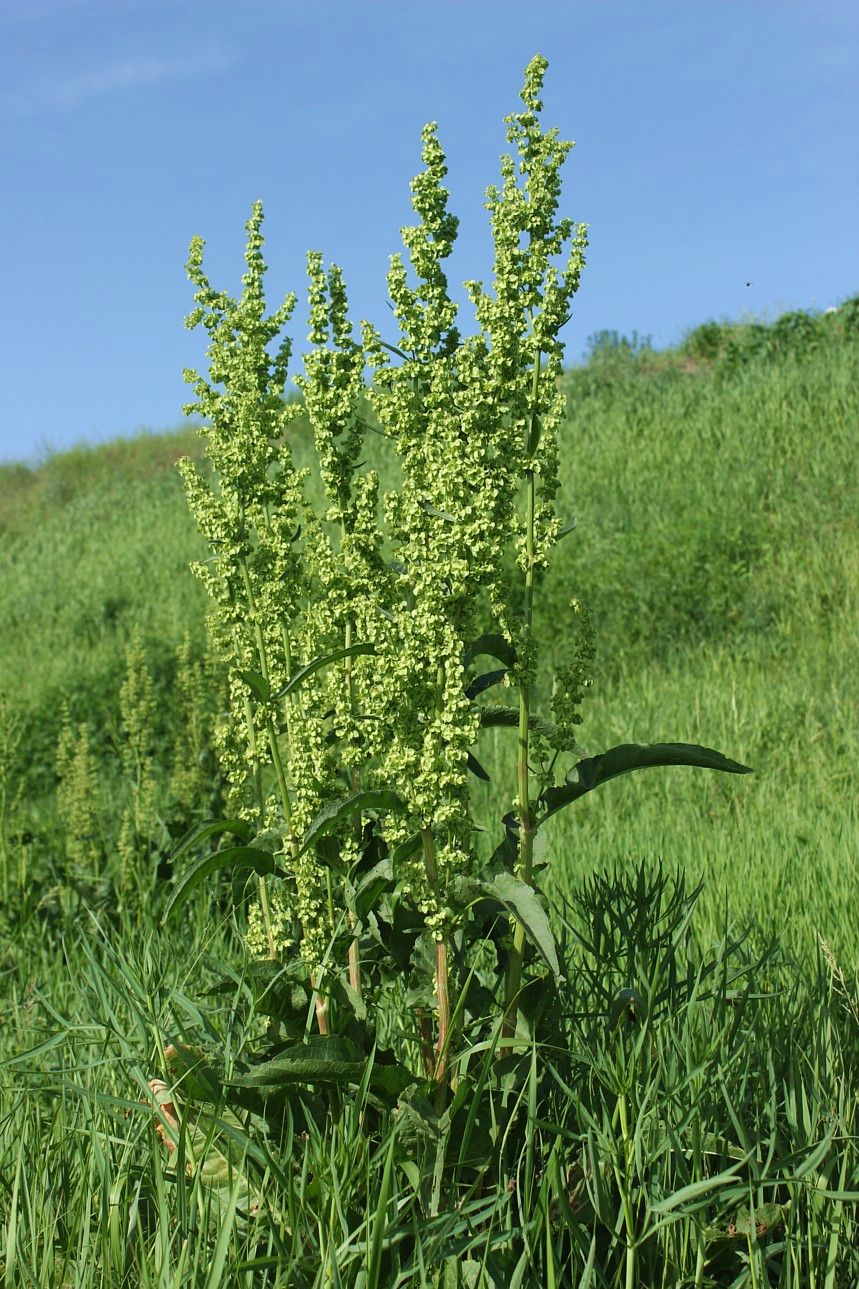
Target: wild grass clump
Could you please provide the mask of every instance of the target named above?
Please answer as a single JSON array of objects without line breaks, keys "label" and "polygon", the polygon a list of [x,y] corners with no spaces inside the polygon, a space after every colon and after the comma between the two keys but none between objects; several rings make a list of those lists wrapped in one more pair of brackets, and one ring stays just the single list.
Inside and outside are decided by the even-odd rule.
[{"label": "wild grass clump", "polygon": [[[228,1081],[269,1019],[255,1010],[253,969],[237,963],[231,987],[197,1001],[234,955],[228,917],[193,908],[183,941],[198,946],[190,955],[136,919],[90,917],[7,968],[7,1016],[17,1036],[4,1064],[4,1113],[0,1130],[6,1282],[93,1286],[178,1284],[308,1286],[331,1284],[522,1285],[848,1285],[856,1277],[856,985],[823,949],[809,969],[772,944],[755,950],[729,926],[712,940],[696,933],[698,889],[647,862],[629,876],[596,872],[555,910],[568,983],[553,1016],[553,1037],[528,1049],[521,1078],[508,1091],[493,1089],[493,1052],[477,1052],[457,1095],[440,1116],[416,1098],[385,1109],[367,1081],[345,1095],[333,1123],[325,1094],[291,1086],[274,1106],[227,1110],[202,1076],[201,1055]],[[62,942],[68,970],[57,976],[51,960]]]}]

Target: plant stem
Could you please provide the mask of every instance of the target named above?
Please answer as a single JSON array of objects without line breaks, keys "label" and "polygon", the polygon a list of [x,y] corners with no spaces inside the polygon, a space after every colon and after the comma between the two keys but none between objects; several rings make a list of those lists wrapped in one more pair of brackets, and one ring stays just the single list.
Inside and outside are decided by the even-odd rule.
[{"label": "plant stem", "polygon": [[625,1285],[627,1289],[634,1289],[636,1282],[636,1258],[635,1225],[630,1196],[630,1191],[634,1161],[634,1143],[629,1130],[628,1108],[626,1094],[622,1093],[619,1098],[618,1106],[620,1117],[621,1132],[624,1150],[624,1176],[621,1196],[626,1234]]},{"label": "plant stem", "polygon": [[[256,803],[260,821],[263,817],[264,803],[260,763],[256,743],[256,737],[252,711],[249,698],[244,696],[244,709],[248,742],[251,758]],[[276,953],[265,876],[259,875],[257,879],[260,904],[269,952],[269,958],[276,959]]]},{"label": "plant stem", "polygon": [[[435,975],[439,1018],[435,1054],[436,1108],[439,1113],[443,1110],[445,1101],[450,1029],[449,979],[448,970],[448,949],[446,939],[436,940],[436,960]],[[433,839],[430,829],[424,828],[422,832],[423,853],[430,887],[437,900],[440,894]]]},{"label": "plant stem", "polygon": [[[519,807],[519,842],[518,875],[524,882],[530,882],[532,874],[534,828],[530,814],[528,757],[529,751],[530,684],[525,679],[519,687],[518,761],[517,772]],[[526,652],[531,640],[533,618],[534,574],[535,475],[532,467],[525,470],[526,494],[526,556],[523,643]],[[506,984],[506,1004],[502,1038],[511,1038],[515,1033],[524,954],[525,930],[521,923],[516,922]],[[541,361],[541,354],[538,349],[534,365],[531,392],[531,409],[526,444],[531,440],[536,423]],[[501,1047],[498,1055],[504,1055]],[[531,664],[526,657],[526,666]]]},{"label": "plant stem", "polygon": [[316,992],[317,988],[317,976],[313,973],[310,978],[311,987],[315,993],[315,1009],[318,1029],[321,1036],[329,1034],[330,1030],[328,1014],[328,1001],[320,993]]},{"label": "plant stem", "polygon": [[[360,944],[357,937],[353,936],[349,944],[348,957],[349,983],[360,999],[361,996]],[[352,657],[345,658],[345,671],[348,689],[350,714],[354,717],[355,709],[355,693],[352,663]],[[353,794],[360,791],[360,772],[356,766],[351,773]],[[346,621],[345,634],[345,645],[348,649],[352,643],[352,623],[351,618]],[[360,845],[362,833],[362,817],[359,811],[355,822],[356,837]],[[350,911],[348,920],[351,928],[355,926],[355,916]],[[341,546],[345,536],[345,525],[341,520]]]},{"label": "plant stem", "polygon": [[415,1015],[417,1023],[419,1045],[421,1054],[421,1058],[425,1076],[429,1079],[433,1078],[435,1066],[430,1020],[428,1015],[423,1008],[415,1008]]},{"label": "plant stem", "polygon": [[[348,953],[348,971],[350,985],[360,999],[362,988],[361,980],[360,949],[358,938],[354,936],[350,942]],[[350,914],[350,921],[354,926],[354,917]]]}]

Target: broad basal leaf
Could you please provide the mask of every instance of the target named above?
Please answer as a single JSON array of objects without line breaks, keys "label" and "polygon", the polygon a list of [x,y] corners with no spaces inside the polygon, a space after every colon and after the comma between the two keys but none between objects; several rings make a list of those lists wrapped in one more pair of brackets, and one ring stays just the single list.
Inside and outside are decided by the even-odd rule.
[{"label": "broad basal leaf", "polygon": [[[338,1035],[314,1035],[305,1042],[290,1046],[271,1059],[233,1079],[230,1086],[241,1088],[275,1088],[297,1083],[332,1085],[359,1084],[366,1073],[367,1059],[355,1043]],[[391,1095],[396,1095],[416,1080],[414,1076],[398,1062],[370,1058],[373,1062],[370,1078],[370,1086]]]}]

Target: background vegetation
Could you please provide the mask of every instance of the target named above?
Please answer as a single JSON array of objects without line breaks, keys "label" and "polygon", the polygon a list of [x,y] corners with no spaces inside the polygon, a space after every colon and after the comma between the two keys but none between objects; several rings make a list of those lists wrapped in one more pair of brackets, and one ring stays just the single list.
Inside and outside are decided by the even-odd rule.
[{"label": "background vegetation", "polygon": [[[140,1102],[170,1040],[216,1041],[228,1060],[247,1038],[238,1019],[245,955],[216,892],[167,934],[159,929],[176,837],[217,808],[220,784],[208,736],[220,700],[219,673],[206,654],[203,592],[186,567],[203,553],[172,464],[196,449],[193,427],[51,457],[38,467],[0,466],[0,879],[3,992],[0,1006],[0,1252],[4,1285],[392,1284],[627,1283],[629,1220],[638,1223],[641,1284],[856,1284],[856,1076],[859,1065],[859,902],[855,900],[859,731],[856,705],[859,298],[826,315],[788,314],[770,326],[704,324],[666,354],[608,332],[593,338],[588,364],[565,375],[570,413],[561,437],[563,503],[578,521],[535,599],[539,639],[562,640],[570,596],[579,595],[593,613],[599,656],[580,741],[589,752],[629,739],[704,742],[756,768],[745,780],[684,770],[629,776],[549,825],[552,884],[569,931],[572,1037],[591,1058],[553,1125],[533,1119],[531,1157],[454,1211],[410,1191],[408,1170],[367,1146],[356,1113],[336,1140],[318,1141],[304,1125],[285,1154],[235,1128],[244,1192],[187,1178],[166,1157]],[[657,1124],[643,1094],[631,1132],[618,1119],[618,1052],[605,1024],[619,987],[638,989],[667,969],[673,980],[719,975],[720,987],[688,991],[660,1032],[663,1088],[643,1076],[639,1050],[626,1066],[661,1105]],[[514,743],[497,730],[484,793],[487,829],[514,788]],[[665,1124],[668,1105],[692,1107],[700,1118],[699,1170],[686,1176]],[[236,998],[197,1005],[217,962],[232,964]],[[372,438],[384,486],[393,473],[382,437]],[[682,885],[672,914],[670,880],[661,886],[660,865]],[[298,421],[297,464],[313,458]],[[206,1155],[215,1129],[200,1123],[198,1148]]]}]

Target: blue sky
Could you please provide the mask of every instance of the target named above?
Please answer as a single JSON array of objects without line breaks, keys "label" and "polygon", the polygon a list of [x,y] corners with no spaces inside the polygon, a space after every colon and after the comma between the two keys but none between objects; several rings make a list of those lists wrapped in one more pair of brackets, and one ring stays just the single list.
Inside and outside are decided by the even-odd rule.
[{"label": "blue sky", "polygon": [[[859,291],[859,9],[854,0],[546,0],[529,7],[517,0],[435,0],[432,5],[389,0],[3,0],[0,4],[0,256],[4,327],[0,347],[0,460],[35,459],[46,450],[177,424],[187,392],[180,371],[202,363],[202,336],[182,327],[192,301],[183,263],[194,232],[207,238],[207,268],[215,285],[238,289],[246,215],[257,196],[265,202],[270,301],[294,288],[303,301],[305,252],[317,248],[344,268],[354,315],[388,325],[384,272],[410,214],[408,181],[418,169],[422,123],[435,119],[448,157],[452,207],[462,220],[450,278],[488,277],[491,254],[482,192],[497,177],[506,113],[517,109],[523,68],[537,50],[548,57],[544,120],[578,143],[567,163],[563,212],[591,225],[588,264],[567,336],[569,360],[580,359],[590,334],[604,328],[649,335],[657,347],[677,342],[687,329],[709,318],[773,317],[790,308],[824,308]],[[303,307],[292,327],[299,353],[306,329]]]}]

